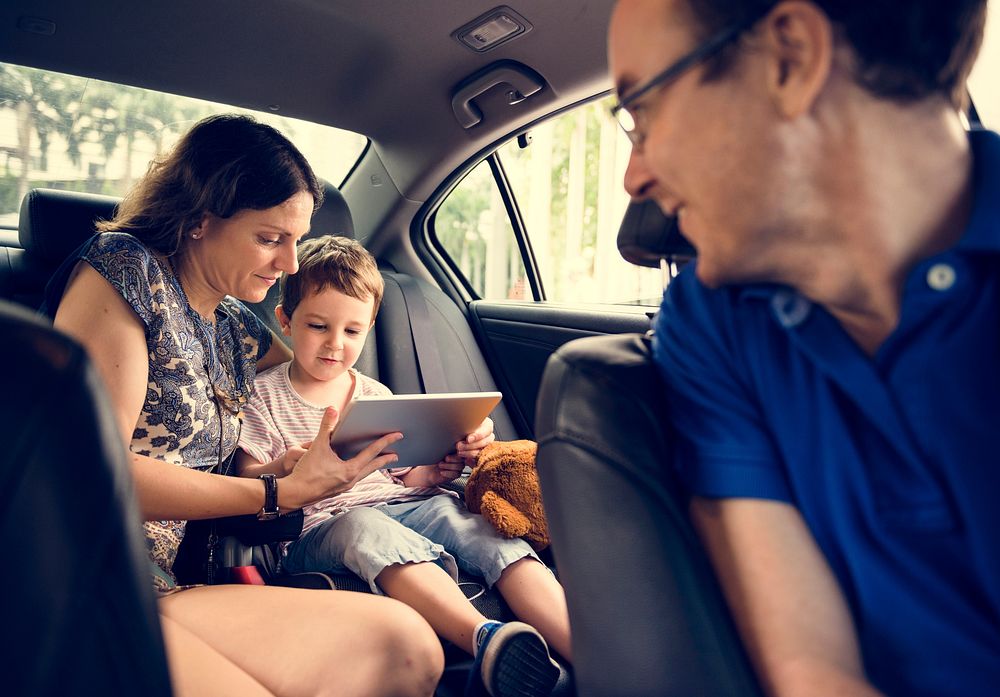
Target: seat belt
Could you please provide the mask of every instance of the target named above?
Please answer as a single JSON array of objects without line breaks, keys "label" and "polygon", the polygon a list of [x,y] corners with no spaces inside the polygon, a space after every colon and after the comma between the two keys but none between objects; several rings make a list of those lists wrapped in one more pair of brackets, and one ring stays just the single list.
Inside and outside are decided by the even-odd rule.
[{"label": "seat belt", "polygon": [[416,281],[409,275],[383,271],[383,275],[396,283],[402,294],[407,312],[407,318],[414,347],[419,377],[425,393],[439,393],[448,391],[445,375],[431,327],[431,320],[426,301]]}]

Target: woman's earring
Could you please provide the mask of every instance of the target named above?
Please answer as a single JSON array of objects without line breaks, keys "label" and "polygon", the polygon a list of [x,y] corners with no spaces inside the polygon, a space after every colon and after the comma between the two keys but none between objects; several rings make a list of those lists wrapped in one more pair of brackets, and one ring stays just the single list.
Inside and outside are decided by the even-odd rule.
[{"label": "woman's earring", "polygon": [[199,239],[201,238],[201,234],[199,233],[191,233],[191,237],[194,239]]}]

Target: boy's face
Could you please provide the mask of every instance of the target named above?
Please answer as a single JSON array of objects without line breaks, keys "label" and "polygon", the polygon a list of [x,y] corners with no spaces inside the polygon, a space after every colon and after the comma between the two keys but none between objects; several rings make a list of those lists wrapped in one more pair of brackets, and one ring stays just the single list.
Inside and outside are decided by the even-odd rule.
[{"label": "boy's face", "polygon": [[303,370],[304,376],[319,382],[327,382],[339,377],[355,364],[374,321],[373,314],[374,301],[370,295],[363,301],[349,296],[329,286],[320,292],[306,293],[291,317],[287,317],[280,305],[275,310],[284,335],[291,337],[294,349],[294,361]]}]

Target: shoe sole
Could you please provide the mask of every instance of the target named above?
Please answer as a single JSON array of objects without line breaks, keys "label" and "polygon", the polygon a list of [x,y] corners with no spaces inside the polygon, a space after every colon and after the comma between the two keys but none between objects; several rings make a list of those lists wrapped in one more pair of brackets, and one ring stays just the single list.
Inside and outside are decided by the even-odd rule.
[{"label": "shoe sole", "polygon": [[491,638],[484,650],[481,670],[487,690],[492,697],[545,697],[550,694],[559,678],[560,670],[550,657],[544,640],[535,628],[520,622],[508,622]]}]

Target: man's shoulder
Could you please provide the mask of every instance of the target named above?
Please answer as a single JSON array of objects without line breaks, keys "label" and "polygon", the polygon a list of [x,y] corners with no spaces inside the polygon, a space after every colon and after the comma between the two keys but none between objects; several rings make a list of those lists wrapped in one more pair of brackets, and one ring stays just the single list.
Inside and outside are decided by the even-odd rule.
[{"label": "man's shoulder", "polygon": [[749,321],[758,321],[769,316],[773,297],[782,291],[780,287],[769,284],[749,284],[727,285],[712,289],[705,285],[697,278],[693,264],[681,272],[666,289],[658,318],[659,322],[678,322],[686,324],[702,324],[708,327],[722,328]]}]

